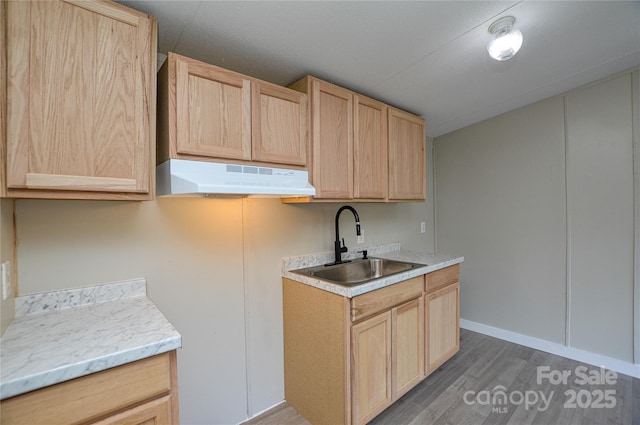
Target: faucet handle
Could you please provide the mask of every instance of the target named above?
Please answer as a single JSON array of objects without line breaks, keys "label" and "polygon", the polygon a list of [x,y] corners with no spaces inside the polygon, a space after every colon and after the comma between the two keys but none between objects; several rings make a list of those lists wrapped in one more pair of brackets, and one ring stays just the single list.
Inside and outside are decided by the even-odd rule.
[{"label": "faucet handle", "polygon": [[340,247],[341,252],[347,252],[348,250],[348,248],[347,248],[343,237],[342,240],[342,244],[341,249]]}]

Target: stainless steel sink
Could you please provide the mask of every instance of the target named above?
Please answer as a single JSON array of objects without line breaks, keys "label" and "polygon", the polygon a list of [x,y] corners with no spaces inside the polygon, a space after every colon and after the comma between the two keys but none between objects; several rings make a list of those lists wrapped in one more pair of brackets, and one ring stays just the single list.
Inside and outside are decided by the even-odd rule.
[{"label": "stainless steel sink", "polygon": [[290,271],[293,273],[299,274],[327,281],[333,283],[345,286],[355,286],[369,281],[403,272],[411,269],[426,266],[421,264],[378,258],[357,259],[347,263],[325,266],[318,266]]}]

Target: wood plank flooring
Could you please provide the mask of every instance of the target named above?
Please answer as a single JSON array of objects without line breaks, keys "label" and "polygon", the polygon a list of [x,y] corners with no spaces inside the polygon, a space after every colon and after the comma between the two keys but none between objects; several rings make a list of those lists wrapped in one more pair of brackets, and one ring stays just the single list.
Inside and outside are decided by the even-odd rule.
[{"label": "wood plank flooring", "polygon": [[[372,421],[369,425],[526,425],[532,424],[541,425],[640,425],[640,380],[618,373],[615,384],[580,383],[582,376],[602,375],[599,368],[547,353],[466,330],[460,330],[461,344],[459,353]],[[291,407],[284,403],[245,424],[250,425],[308,425],[310,424]],[[555,384],[537,371],[539,366],[548,368],[549,377],[556,379],[564,371],[570,372],[565,381]],[[499,397],[501,390],[507,396],[505,401]]]}]

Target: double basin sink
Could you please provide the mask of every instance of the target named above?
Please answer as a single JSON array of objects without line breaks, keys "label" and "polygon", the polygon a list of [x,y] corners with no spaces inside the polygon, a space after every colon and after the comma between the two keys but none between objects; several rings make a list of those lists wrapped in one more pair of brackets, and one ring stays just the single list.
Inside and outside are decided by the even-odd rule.
[{"label": "double basin sink", "polygon": [[294,273],[326,281],[336,284],[349,287],[359,285],[376,279],[385,277],[404,272],[415,268],[424,267],[424,264],[413,263],[387,259],[375,258],[368,258],[355,260],[338,264],[316,266],[297,270],[290,270]]}]

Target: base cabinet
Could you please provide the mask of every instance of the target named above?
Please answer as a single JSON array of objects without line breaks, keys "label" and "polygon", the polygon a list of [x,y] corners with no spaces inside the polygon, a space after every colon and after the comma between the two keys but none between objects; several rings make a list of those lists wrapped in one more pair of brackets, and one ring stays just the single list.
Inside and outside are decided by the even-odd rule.
[{"label": "base cabinet", "polygon": [[459,349],[459,265],[454,265],[425,275],[425,295],[424,299],[426,336],[425,345],[425,375],[430,374],[456,353]]},{"label": "base cabinet", "polygon": [[392,396],[395,401],[420,382],[424,376],[424,321],[422,320],[424,312],[422,298],[411,301],[392,309],[392,339],[393,343],[392,350]]},{"label": "base cabinet", "polygon": [[345,424],[359,425],[367,423],[397,400],[458,351],[459,296],[458,269],[457,265],[350,298],[351,299],[283,278],[285,386],[285,397],[288,403],[311,423],[332,425]]},{"label": "base cabinet", "polygon": [[427,325],[427,333],[428,339],[426,347],[426,366],[427,374],[431,373],[457,352],[459,349],[459,283],[456,282],[425,296],[425,302],[426,308],[425,321]]},{"label": "base cabinet", "polygon": [[106,370],[6,399],[0,402],[0,424],[5,425],[60,425],[83,424],[118,425],[160,425],[179,424],[177,373],[177,359],[176,352],[172,351]]},{"label": "base cabinet", "polygon": [[392,315],[391,310],[352,326],[352,392],[353,424],[364,424],[373,418],[392,403],[392,369],[391,365],[392,349]]},{"label": "base cabinet", "polygon": [[366,424],[421,381],[424,376],[423,371],[424,347],[423,298],[418,298],[352,326],[352,414],[352,424]]}]

